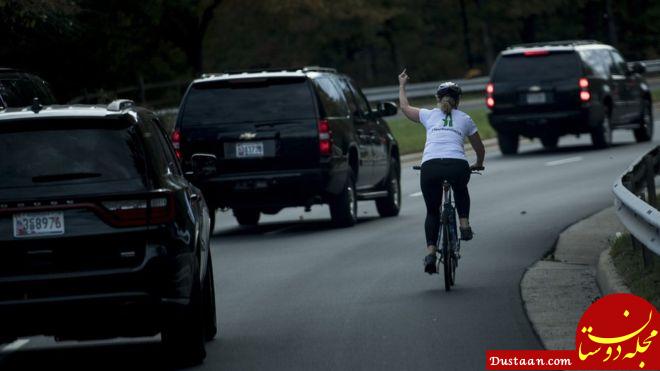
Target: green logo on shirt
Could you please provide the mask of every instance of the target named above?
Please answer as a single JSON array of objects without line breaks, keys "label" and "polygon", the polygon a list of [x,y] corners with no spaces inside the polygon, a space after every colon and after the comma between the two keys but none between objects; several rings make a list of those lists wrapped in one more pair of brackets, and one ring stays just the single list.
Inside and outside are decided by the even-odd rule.
[{"label": "green logo on shirt", "polygon": [[443,127],[453,127],[452,116],[447,114],[443,120]]}]

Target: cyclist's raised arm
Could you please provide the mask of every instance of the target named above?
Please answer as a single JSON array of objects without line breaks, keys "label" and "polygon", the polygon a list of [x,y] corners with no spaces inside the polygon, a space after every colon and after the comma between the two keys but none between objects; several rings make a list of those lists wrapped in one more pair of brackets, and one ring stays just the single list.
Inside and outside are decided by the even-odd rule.
[{"label": "cyclist's raised arm", "polygon": [[405,68],[398,78],[399,80],[399,93],[400,107],[405,116],[409,119],[415,122],[420,122],[419,113],[419,108],[413,107],[409,104],[406,94],[405,87],[409,79],[408,75],[406,74],[406,70]]},{"label": "cyclist's raised arm", "polygon": [[476,168],[484,168],[483,164],[485,156],[485,148],[478,132],[476,132],[472,135],[468,136],[470,143],[476,154],[477,158],[476,163],[471,167]]}]

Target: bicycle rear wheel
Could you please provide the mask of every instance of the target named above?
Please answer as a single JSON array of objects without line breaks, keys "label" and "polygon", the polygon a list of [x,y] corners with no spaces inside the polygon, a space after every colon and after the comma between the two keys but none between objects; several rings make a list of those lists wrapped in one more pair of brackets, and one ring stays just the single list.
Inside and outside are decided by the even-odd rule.
[{"label": "bicycle rear wheel", "polygon": [[453,254],[451,252],[449,228],[447,223],[444,223],[442,227],[442,259],[444,275],[444,282],[446,291],[450,291],[453,284],[453,272],[452,274],[453,267],[452,258]]}]

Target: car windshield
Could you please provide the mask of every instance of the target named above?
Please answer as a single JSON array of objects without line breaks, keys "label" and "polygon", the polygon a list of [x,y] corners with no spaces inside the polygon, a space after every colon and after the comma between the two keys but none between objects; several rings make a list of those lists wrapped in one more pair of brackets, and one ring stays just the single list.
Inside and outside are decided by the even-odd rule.
[{"label": "car windshield", "polygon": [[184,106],[181,120],[184,126],[206,125],[238,123],[243,122],[277,121],[312,118],[315,116],[315,107],[311,89],[305,78],[296,78],[276,79],[263,79],[234,80],[204,83],[193,85],[189,92]]},{"label": "car windshield", "polygon": [[98,186],[102,183],[105,191],[141,191],[146,189],[145,166],[144,156],[135,129],[124,124],[116,125],[107,123],[109,120],[59,122],[43,120],[39,122],[0,122],[0,198],[8,198],[18,189],[37,187],[44,188],[76,186],[80,189],[86,189],[90,192],[98,192]]},{"label": "car windshield", "polygon": [[545,55],[525,56],[521,54],[501,56],[495,66],[492,74],[491,81],[496,82],[522,80],[555,80],[572,78],[580,76],[581,71],[581,67],[579,59],[575,53],[553,53]]}]

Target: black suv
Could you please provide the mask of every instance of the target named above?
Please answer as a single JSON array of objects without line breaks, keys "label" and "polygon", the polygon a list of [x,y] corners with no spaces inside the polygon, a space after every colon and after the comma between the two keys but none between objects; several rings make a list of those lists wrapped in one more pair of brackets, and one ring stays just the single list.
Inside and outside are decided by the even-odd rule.
[{"label": "black suv", "polygon": [[[357,85],[348,77],[328,68],[309,67],[296,70],[228,73],[206,76],[193,82],[183,98],[172,139],[182,158],[183,166],[195,184],[202,189],[211,208],[232,208],[239,225],[257,225],[261,213],[275,214],[285,207],[300,206],[308,208],[313,204],[328,203],[333,222],[339,226],[352,226],[357,221],[357,200],[375,200],[380,216],[398,216],[401,202],[399,149],[396,141],[382,117],[396,114],[397,106],[389,102],[381,103],[373,110]],[[203,168],[196,170],[195,163]]]},{"label": "black suv", "polygon": [[9,68],[0,68],[0,109],[11,107],[23,107],[31,105],[36,97],[42,105],[48,105],[57,104],[47,82],[35,75]]},{"label": "black suv", "polygon": [[498,134],[499,144],[503,154],[516,154],[520,135],[530,138],[539,138],[546,148],[556,148],[560,135],[589,133],[596,148],[608,147],[612,142],[612,129],[632,129],[637,142],[649,141],[653,135],[652,101],[649,87],[642,76],[646,67],[641,63],[628,64],[615,48],[593,41],[563,41],[512,46],[501,52],[493,67],[486,90],[487,96],[486,104],[491,111],[489,121]]},{"label": "black suv", "polygon": [[133,106],[131,101],[116,101],[107,106],[35,106],[30,109],[8,109],[0,115],[0,293],[0,343],[31,335],[51,335],[59,339],[91,339],[124,336],[150,336],[162,333],[164,348],[176,361],[199,363],[205,356],[205,342],[216,334],[215,304],[210,244],[210,216],[202,193],[184,178],[171,143],[154,113]]}]

